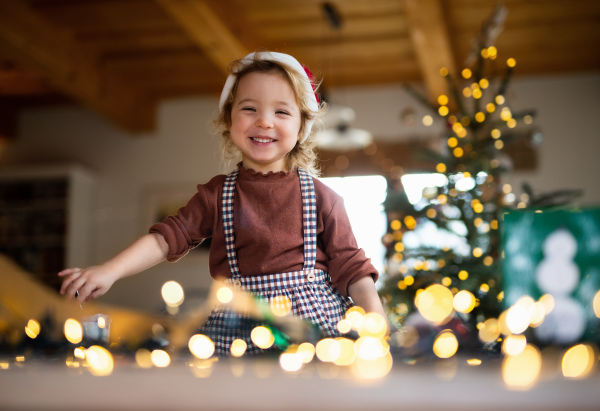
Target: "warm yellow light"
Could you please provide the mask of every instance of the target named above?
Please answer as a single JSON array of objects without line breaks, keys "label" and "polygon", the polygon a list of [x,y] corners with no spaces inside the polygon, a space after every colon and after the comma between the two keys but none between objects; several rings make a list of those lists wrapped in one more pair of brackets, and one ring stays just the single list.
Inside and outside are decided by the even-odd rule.
[{"label": "warm yellow light", "polygon": [[500,130],[496,129],[493,129],[490,134],[493,137],[491,138],[497,139],[501,137],[501,133]]},{"label": "warm yellow light", "polygon": [[503,107],[501,111],[500,116],[503,121],[508,121],[512,118],[512,114],[511,110],[507,107]]},{"label": "warm yellow light", "polygon": [[403,252],[405,248],[404,244],[401,242],[397,242],[394,247],[395,251],[401,253],[399,252]]},{"label": "warm yellow light", "polygon": [[149,350],[145,349],[138,349],[135,354],[135,358],[137,366],[141,368],[147,369],[152,367],[153,363],[151,358],[151,354]]},{"label": "warm yellow light", "polygon": [[489,81],[487,79],[483,78],[479,81],[479,86],[483,89],[487,89],[489,86]]},{"label": "warm yellow light", "polygon": [[171,359],[169,355],[166,351],[158,349],[151,351],[151,359],[154,366],[161,368],[165,368],[169,366],[171,362]]},{"label": "warm yellow light", "polygon": [[270,308],[274,315],[281,317],[285,316],[289,314],[292,308],[292,304],[290,300],[286,295],[280,295],[275,297],[269,302]]},{"label": "warm yellow light", "polygon": [[329,338],[324,338],[318,342],[315,348],[317,358],[324,362],[333,362],[338,359],[341,353],[341,348],[339,343],[335,339]]},{"label": "warm yellow light", "polygon": [[524,123],[528,125],[532,124],[533,122],[533,117],[530,115],[525,115],[523,119]]},{"label": "warm yellow light", "polygon": [[593,299],[593,309],[595,314],[599,319],[600,317],[600,291],[598,291],[595,295]]},{"label": "warm yellow light", "polygon": [[561,365],[563,375],[568,378],[575,379],[579,379],[587,377],[595,367],[596,361],[596,354],[594,348],[586,344],[579,344],[569,349],[569,350],[564,354]]},{"label": "warm yellow light", "polygon": [[467,133],[467,130],[463,128],[457,131],[459,132],[456,133],[459,138],[463,138],[466,137]]},{"label": "warm yellow light", "polygon": [[303,363],[310,363],[314,357],[316,351],[314,346],[310,343],[307,342],[300,344],[297,349],[297,351],[301,356]]},{"label": "warm yellow light", "polygon": [[274,343],[274,337],[269,329],[263,326],[258,326],[253,329],[251,333],[251,339],[254,344],[260,348],[267,349],[271,347]]},{"label": "warm yellow light", "polygon": [[446,165],[443,163],[438,163],[436,166],[436,171],[439,173],[445,173],[447,168],[446,169]]},{"label": "warm yellow light", "polygon": [[454,309],[459,312],[463,313],[467,313],[471,312],[474,308],[476,304],[476,298],[472,293],[467,290],[463,290],[459,292],[454,296],[453,305]]},{"label": "warm yellow light", "polygon": [[444,330],[437,336],[434,342],[433,346],[433,350],[434,354],[440,358],[449,358],[453,356],[457,351],[459,346],[458,341],[455,336],[452,332],[448,330]]},{"label": "warm yellow light", "polygon": [[490,223],[490,227],[495,230],[498,229],[498,221],[496,220],[492,220]]},{"label": "warm yellow light", "polygon": [[441,282],[445,287],[449,287],[451,285],[452,281],[449,277],[444,277]]},{"label": "warm yellow light", "polygon": [[402,225],[400,221],[398,220],[394,220],[390,223],[390,227],[394,230],[398,230],[400,229]]},{"label": "warm yellow light", "polygon": [[290,372],[294,372],[299,371],[303,364],[302,356],[296,352],[288,352],[286,351],[281,354],[279,358],[279,362],[281,367],[284,371]]},{"label": "warm yellow light", "polygon": [[233,299],[233,292],[229,287],[223,286],[224,287],[220,287],[217,291],[216,296],[219,302],[226,304],[232,301]]},{"label": "warm yellow light", "polygon": [[490,292],[489,291],[490,288],[488,284],[484,283],[480,285],[480,291],[484,293]]},{"label": "warm yellow light", "polygon": [[90,372],[96,376],[106,376],[111,374],[113,370],[114,366],[114,361],[111,353],[107,350],[101,346],[93,345],[85,351],[87,363],[88,363]]},{"label": "warm yellow light", "polygon": [[490,343],[496,341],[500,335],[500,331],[499,327],[498,320],[494,318],[490,318],[483,322],[482,326],[479,330],[479,338],[482,342],[486,343]]},{"label": "warm yellow light", "polygon": [[30,319],[27,324],[25,328],[25,331],[26,335],[32,339],[34,339],[39,335],[40,331],[40,324],[37,320],[33,319]]},{"label": "warm yellow light", "polygon": [[545,318],[546,313],[545,311],[545,307],[543,303],[538,301],[536,302],[530,307],[529,312],[530,322],[530,326],[535,328],[542,324]]},{"label": "warm yellow light", "polygon": [[206,359],[211,357],[215,351],[215,347],[213,342],[210,338],[205,335],[201,334],[197,334],[192,336],[189,340],[188,345],[191,353],[196,357],[200,359]]},{"label": "warm yellow light", "polygon": [[458,147],[456,147],[453,151],[454,156],[459,158],[463,156],[464,152],[462,148]]},{"label": "warm yellow light", "polygon": [[166,305],[172,307],[178,307],[183,303],[184,299],[184,293],[183,289],[181,285],[175,281],[167,281],[162,285],[161,293]]},{"label": "warm yellow light", "polygon": [[389,351],[389,346],[381,339],[373,337],[366,336],[364,337],[359,337],[354,344],[354,350],[358,358],[366,360],[374,360],[383,356]]},{"label": "warm yellow light", "polygon": [[504,104],[505,100],[504,96],[502,95],[497,95],[495,98],[495,100],[496,104],[500,105]]},{"label": "warm yellow light", "polygon": [[430,209],[427,210],[426,214],[428,218],[432,219],[436,217],[437,213],[435,209],[430,208]]},{"label": "warm yellow light", "polygon": [[85,348],[81,347],[78,347],[74,349],[74,354],[73,354],[75,358],[82,359],[82,360],[85,359]]},{"label": "warm yellow light", "polygon": [[461,280],[466,280],[468,277],[468,272],[464,270],[461,270],[458,274],[458,278]]},{"label": "warm yellow light", "polygon": [[393,364],[393,360],[391,355],[388,351],[388,353],[374,360],[368,360],[360,358],[357,358],[352,367],[353,375],[360,379],[364,379],[371,380],[383,378],[390,372]]},{"label": "warm yellow light", "polygon": [[495,111],[496,107],[493,103],[488,103],[486,106],[486,111],[489,113],[493,113]]},{"label": "warm yellow light", "polygon": [[441,106],[438,108],[438,112],[441,116],[445,116],[449,114],[449,110],[447,106]]},{"label": "warm yellow light", "polygon": [[64,333],[67,340],[73,344],[77,344],[81,342],[83,338],[83,329],[81,325],[77,320],[70,318],[65,321],[64,328]]},{"label": "warm yellow light", "polygon": [[481,123],[482,122],[485,120],[485,114],[482,112],[477,112],[475,115],[475,119],[476,121]]},{"label": "warm yellow light", "polygon": [[446,67],[442,67],[439,72],[441,76],[446,77],[449,73],[448,69]]},{"label": "warm yellow light", "polygon": [[503,379],[507,386],[514,389],[528,389],[536,383],[541,369],[541,355],[539,351],[535,346],[528,344],[519,355],[513,356],[508,356],[504,358],[502,371]]},{"label": "warm yellow light", "polygon": [[358,330],[359,336],[364,337],[370,336],[368,337],[382,338],[386,335],[387,331],[387,322],[384,317],[377,313],[372,312],[364,315],[364,320],[362,326]]},{"label": "warm yellow light", "polygon": [[527,344],[527,338],[523,335],[508,335],[504,340],[502,346],[502,352],[506,355],[511,355],[513,356],[518,355],[523,352]]},{"label": "warm yellow light", "polygon": [[413,230],[416,226],[417,223],[415,218],[414,217],[409,215],[404,218],[404,223],[408,229]]},{"label": "warm yellow light", "polygon": [[502,191],[506,194],[508,194],[512,192],[512,186],[509,184],[504,184],[502,188]]},{"label": "warm yellow light", "polygon": [[247,342],[241,339],[235,339],[231,344],[230,348],[231,354],[235,357],[239,357],[243,356],[247,349]]},{"label": "warm yellow light", "polygon": [[450,290],[442,285],[438,284],[435,284],[428,287],[422,292],[415,297],[415,304],[421,314],[429,321],[435,324],[442,324],[446,322],[453,313],[453,302],[454,298]]},{"label": "warm yellow light", "polygon": [[440,95],[437,100],[439,105],[444,106],[448,104],[449,100],[447,96],[445,95]]},{"label": "warm yellow light", "polygon": [[483,212],[484,208],[483,204],[479,203],[478,203],[473,206],[473,210],[477,213],[479,213]]},{"label": "warm yellow light", "polygon": [[465,87],[463,90],[463,94],[465,98],[470,98],[472,95],[472,91],[470,87]]},{"label": "warm yellow light", "polygon": [[414,277],[409,275],[404,278],[404,280],[405,284],[409,286],[413,285],[414,283]]},{"label": "warm yellow light", "polygon": [[468,359],[466,360],[468,365],[471,366],[479,366],[482,362],[481,360],[476,358],[471,358],[473,359]]},{"label": "warm yellow light", "polygon": [[481,90],[481,89],[478,88],[474,90],[472,94],[474,99],[479,99],[481,98],[483,94]]},{"label": "warm yellow light", "polygon": [[466,79],[467,79],[471,78],[472,74],[471,70],[467,68],[464,68],[461,73],[463,78]]},{"label": "warm yellow light", "polygon": [[441,204],[446,204],[447,200],[447,196],[443,194],[441,194],[437,196],[437,201]]},{"label": "warm yellow light", "polygon": [[489,256],[486,256],[483,261],[484,265],[487,266],[491,266],[493,263],[493,257]]},{"label": "warm yellow light", "polygon": [[509,58],[507,61],[507,66],[512,68],[516,66],[516,60],[513,58]]},{"label": "warm yellow light", "polygon": [[351,326],[351,322],[344,318],[337,323],[336,327],[337,329],[341,334],[345,334],[351,331],[352,327]]},{"label": "warm yellow light", "polygon": [[363,321],[364,323],[365,310],[358,306],[356,306],[349,309],[346,313],[345,319],[350,322],[352,330],[358,330],[362,325]]},{"label": "warm yellow light", "polygon": [[494,59],[497,54],[497,48],[495,46],[491,46],[487,49],[489,58]]},{"label": "warm yellow light", "polygon": [[337,341],[339,345],[340,349],[340,354],[337,359],[334,360],[333,363],[340,366],[345,366],[350,365],[356,360],[357,356],[354,349],[354,341],[350,340],[346,338],[338,338]]},{"label": "warm yellow light", "polygon": [[422,119],[422,121],[423,125],[427,126],[431,126],[433,123],[433,117],[430,115],[425,115]]},{"label": "warm yellow light", "polygon": [[[475,247],[472,252],[473,256],[477,258],[482,256],[483,250],[479,247]],[[475,211],[477,211],[476,209]]]},{"label": "warm yellow light", "polygon": [[501,150],[504,146],[504,144],[502,140],[496,140],[494,143],[495,148],[499,150]]},{"label": "warm yellow light", "polygon": [[524,332],[529,326],[530,322],[530,308],[533,304],[533,299],[527,296],[520,299],[511,307],[507,310],[506,319],[507,326],[511,333],[516,334],[520,334]]},{"label": "warm yellow light", "polygon": [[407,284],[403,281],[405,280],[400,280],[399,282],[398,280],[397,287],[401,290],[405,290],[407,288]]},{"label": "warm yellow light", "polygon": [[452,147],[456,147],[458,143],[458,140],[454,137],[450,137],[447,142],[448,146],[452,148]]}]

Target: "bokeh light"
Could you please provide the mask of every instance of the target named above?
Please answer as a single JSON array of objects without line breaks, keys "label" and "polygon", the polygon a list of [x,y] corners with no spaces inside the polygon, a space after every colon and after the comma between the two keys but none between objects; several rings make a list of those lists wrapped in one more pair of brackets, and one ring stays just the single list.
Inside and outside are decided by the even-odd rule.
[{"label": "bokeh light", "polygon": [[377,338],[382,338],[386,335],[387,331],[387,322],[384,317],[377,313],[367,313],[364,317],[362,324],[357,331],[358,331],[359,336],[369,336]]},{"label": "bokeh light", "polygon": [[191,353],[196,357],[200,359],[206,359],[212,356],[215,350],[214,343],[210,338],[205,335],[201,334],[197,334],[192,336],[189,340],[188,345]]},{"label": "bokeh light", "polygon": [[232,301],[233,297],[233,292],[229,287],[223,286],[217,290],[216,295],[218,301],[224,304],[226,304]]},{"label": "bokeh light", "polygon": [[281,317],[285,316],[290,313],[292,307],[292,303],[288,297],[284,295],[280,295],[273,298],[270,302],[270,308],[274,315]]},{"label": "bokeh light", "polygon": [[30,319],[27,324],[25,328],[25,331],[26,335],[32,339],[34,339],[39,335],[40,331],[40,323],[36,320],[34,319]]},{"label": "bokeh light", "polygon": [[270,330],[263,326],[258,326],[253,329],[251,333],[251,339],[254,344],[260,348],[267,349],[271,347],[274,343],[274,337]]},{"label": "bokeh light", "polygon": [[152,368],[153,364],[151,356],[151,352],[149,350],[141,348],[136,351],[135,358],[137,366],[138,366],[145,369]]},{"label": "bokeh light", "polygon": [[458,341],[455,335],[449,330],[445,330],[440,332],[436,338],[433,345],[433,350],[434,354],[440,358],[449,358],[453,356],[457,351],[459,346]]},{"label": "bokeh light", "polygon": [[454,298],[450,290],[442,285],[438,284],[435,284],[428,287],[422,292],[416,295],[415,300],[415,304],[423,317],[434,324],[439,325],[443,324],[448,321],[453,313],[453,304]]},{"label": "bokeh light", "polygon": [[486,343],[490,343],[495,341],[499,338],[500,334],[500,330],[498,320],[494,318],[491,318],[484,321],[481,328],[479,330],[479,338],[482,342]]},{"label": "bokeh light", "polygon": [[562,373],[566,378],[575,379],[581,379],[586,377],[594,370],[596,363],[596,351],[592,346],[585,344],[578,344],[567,351],[564,355],[561,363]]},{"label": "bokeh light", "polygon": [[471,312],[474,308],[476,304],[476,298],[472,293],[467,290],[463,290],[459,292],[454,296],[453,306],[456,311],[463,313],[467,313]]},{"label": "bokeh light", "polygon": [[231,344],[230,349],[232,356],[236,357],[240,357],[244,355],[247,349],[247,342],[241,339],[235,339]]},{"label": "bokeh light", "polygon": [[341,354],[341,348],[339,343],[337,340],[330,338],[326,338],[319,341],[316,345],[316,355],[318,359],[324,362],[333,362],[337,360]]},{"label": "bokeh light", "polygon": [[181,285],[175,281],[168,281],[163,284],[161,290],[161,294],[166,305],[172,307],[178,307],[183,303],[184,299],[184,293],[183,289]]},{"label": "bokeh light", "polygon": [[510,388],[520,390],[526,390],[530,388],[536,383],[540,373],[542,362],[541,352],[534,345],[527,344],[521,353],[515,356],[506,356],[503,361],[502,372],[503,379],[506,385]]},{"label": "bokeh light", "polygon": [[307,364],[311,362],[314,357],[316,351],[314,346],[310,343],[306,342],[299,345],[297,351],[301,356],[303,363]]},{"label": "bokeh light", "polygon": [[340,366],[345,366],[350,365],[356,360],[357,356],[354,349],[354,342],[346,338],[337,338],[336,341],[338,342],[340,349],[340,354],[337,359],[333,361],[334,364]]},{"label": "bokeh light", "polygon": [[80,323],[74,319],[70,318],[65,321],[64,328],[64,334],[67,340],[73,344],[77,344],[81,342],[83,338],[83,329]]},{"label": "bokeh light", "polygon": [[516,356],[523,352],[527,344],[527,338],[523,335],[508,335],[504,340],[502,346],[502,352],[506,355]]},{"label": "bokeh light", "polygon": [[101,346],[93,345],[85,351],[87,363],[88,363],[90,373],[95,376],[106,376],[111,374],[113,370],[114,366],[114,362],[112,354],[107,350]]},{"label": "bokeh light", "polygon": [[593,301],[593,307],[595,315],[599,318],[600,318],[600,291],[598,291],[595,295]]},{"label": "bokeh light", "polygon": [[160,368],[164,368],[169,366],[171,362],[171,359],[169,355],[166,351],[158,349],[151,351],[151,358],[153,365]]}]

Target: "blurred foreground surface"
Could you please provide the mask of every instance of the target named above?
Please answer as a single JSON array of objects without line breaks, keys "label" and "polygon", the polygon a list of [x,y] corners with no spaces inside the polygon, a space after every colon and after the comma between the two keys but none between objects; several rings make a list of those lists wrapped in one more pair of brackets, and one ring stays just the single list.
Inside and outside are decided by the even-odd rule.
[{"label": "blurred foreground surface", "polygon": [[397,360],[387,377],[370,381],[357,378],[343,368],[324,363],[314,362],[295,373],[284,372],[274,358],[238,359],[221,359],[205,365],[194,361],[176,360],[167,368],[143,369],[127,358],[116,358],[114,370],[109,376],[92,376],[84,367],[70,368],[63,361],[34,360],[12,365],[7,369],[0,369],[0,410],[186,410],[190,409],[221,410],[241,409],[248,410],[390,410],[536,410],[598,410],[600,403],[600,373],[596,372],[582,380],[567,380],[556,370],[543,370],[537,383],[527,390],[508,390],[502,379],[501,362],[493,362],[470,367],[464,357],[412,365]]}]

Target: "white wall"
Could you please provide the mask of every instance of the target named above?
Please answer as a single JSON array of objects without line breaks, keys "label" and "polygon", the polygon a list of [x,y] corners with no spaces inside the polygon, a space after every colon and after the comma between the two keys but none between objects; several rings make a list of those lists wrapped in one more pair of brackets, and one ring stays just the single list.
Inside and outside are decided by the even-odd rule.
[{"label": "white wall", "polygon": [[[18,139],[10,144],[0,158],[0,165],[46,162],[78,162],[92,169],[99,180],[95,212],[90,216],[94,221],[95,246],[90,263],[99,263],[109,258],[146,232],[149,224],[145,215],[149,193],[159,196],[173,190],[193,195],[196,183],[204,182],[223,170],[220,166],[218,137],[210,134],[210,123],[217,106],[216,98],[208,97],[169,101],[159,108],[157,132],[144,136],[129,136],[90,111],[76,108],[31,109],[21,115]],[[578,76],[515,79],[512,86],[512,102],[515,109],[535,108],[539,111],[537,121],[546,136],[540,150],[540,166],[536,172],[511,176],[510,180],[516,188],[521,180],[528,180],[536,189],[545,190],[582,187],[586,192],[583,203],[600,205],[600,191],[595,180],[600,173],[600,164],[595,158],[600,152],[600,74]],[[440,128],[408,127],[401,122],[399,114],[408,107],[414,108],[419,117],[427,111],[398,84],[384,87],[329,90],[332,101],[353,107],[358,114],[354,126],[372,131],[377,138],[387,139],[434,135]],[[208,257],[201,253],[188,256],[175,264],[164,263],[142,274],[120,281],[103,297],[104,301],[154,311],[161,309],[160,285],[171,279],[178,281],[187,289],[207,288],[210,283],[207,269]]]}]

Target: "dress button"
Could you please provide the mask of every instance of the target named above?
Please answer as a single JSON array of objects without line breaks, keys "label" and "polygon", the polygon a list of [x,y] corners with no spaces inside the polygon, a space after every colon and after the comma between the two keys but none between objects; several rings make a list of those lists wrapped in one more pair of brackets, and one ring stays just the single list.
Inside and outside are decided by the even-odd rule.
[{"label": "dress button", "polygon": [[233,285],[236,290],[241,288],[241,281],[236,279],[236,280],[233,281]]},{"label": "dress button", "polygon": [[315,280],[315,274],[313,272],[309,272],[307,276],[307,280],[310,282],[314,282]]}]

